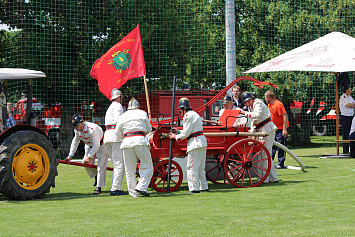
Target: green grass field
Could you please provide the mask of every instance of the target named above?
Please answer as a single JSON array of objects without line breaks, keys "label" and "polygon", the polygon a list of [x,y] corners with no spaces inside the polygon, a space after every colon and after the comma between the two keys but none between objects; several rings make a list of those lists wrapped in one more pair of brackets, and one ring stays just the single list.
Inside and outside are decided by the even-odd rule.
[{"label": "green grass field", "polygon": [[[355,190],[354,186],[355,174],[355,159],[319,159],[320,155],[337,153],[335,147],[323,148],[295,149],[291,150],[302,160],[306,167],[305,172],[294,170],[277,170],[281,182],[274,184],[266,184],[255,188],[239,189],[229,185],[217,185],[210,183],[211,192],[191,195],[186,194],[188,185],[184,182],[178,192],[168,194],[160,193],[150,190],[152,197],[140,197],[135,199],[128,196],[109,196],[109,189],[112,171],[108,171],[107,184],[103,194],[96,196],[92,195],[93,190],[92,181],[87,175],[84,168],[60,164],[58,168],[59,174],[56,179],[56,187],[41,200],[25,201],[9,201],[0,195],[0,236],[355,236]],[[289,157],[285,165],[297,165]]]}]

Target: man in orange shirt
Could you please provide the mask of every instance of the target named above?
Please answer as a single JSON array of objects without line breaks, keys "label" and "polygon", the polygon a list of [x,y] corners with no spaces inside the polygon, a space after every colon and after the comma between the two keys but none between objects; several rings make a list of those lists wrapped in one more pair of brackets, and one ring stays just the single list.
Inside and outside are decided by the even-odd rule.
[{"label": "man in orange shirt", "polygon": [[[286,138],[288,134],[287,127],[288,129],[289,124],[288,120],[288,116],[285,109],[283,104],[281,101],[277,100],[273,91],[267,91],[265,94],[265,100],[268,105],[271,115],[271,119],[273,122],[277,127],[277,129],[275,137],[275,141],[276,141],[286,146]],[[277,150],[278,152],[278,164],[277,168],[279,169],[286,168],[284,164],[285,160],[285,155],[283,150],[275,146],[273,146],[272,153],[272,159],[274,159]]]}]

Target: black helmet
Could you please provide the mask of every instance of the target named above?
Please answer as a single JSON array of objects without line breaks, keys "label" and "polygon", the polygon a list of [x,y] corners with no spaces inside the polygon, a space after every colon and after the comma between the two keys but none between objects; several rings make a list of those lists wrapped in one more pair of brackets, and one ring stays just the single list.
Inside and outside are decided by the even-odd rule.
[{"label": "black helmet", "polygon": [[75,114],[72,118],[72,123],[73,127],[75,127],[84,122],[85,121],[83,117],[79,114]]},{"label": "black helmet", "polygon": [[248,100],[253,99],[255,98],[253,94],[249,92],[244,92],[241,97],[242,101],[243,104],[248,101]]},{"label": "black helmet", "polygon": [[227,95],[223,98],[223,104],[233,103],[233,100],[231,96]]},{"label": "black helmet", "polygon": [[185,97],[184,97],[179,100],[179,104],[178,108],[181,109],[185,110],[187,109],[191,109],[190,102],[189,104],[189,99]]}]

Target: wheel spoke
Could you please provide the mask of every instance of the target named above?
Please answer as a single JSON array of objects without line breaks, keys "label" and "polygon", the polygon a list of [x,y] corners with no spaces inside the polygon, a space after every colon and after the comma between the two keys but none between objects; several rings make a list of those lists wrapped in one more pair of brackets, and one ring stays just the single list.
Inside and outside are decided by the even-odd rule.
[{"label": "wheel spoke", "polygon": [[253,171],[255,170],[251,168],[250,170],[261,179],[263,177],[260,177],[259,173],[255,171]]},{"label": "wheel spoke", "polygon": [[268,157],[258,160],[252,161],[252,163],[257,163],[263,161],[268,160]]},{"label": "wheel spoke", "polygon": [[249,169],[247,171],[250,183],[250,186],[253,186],[252,178],[251,177]]},{"label": "wheel spoke", "polygon": [[262,167],[254,165],[251,167],[254,167],[258,169],[265,170],[266,172],[267,168]]},{"label": "wheel spoke", "polygon": [[160,179],[156,184],[156,185],[160,184],[163,180],[164,179]]},{"label": "wheel spoke", "polygon": [[[241,185],[243,186],[245,174],[245,170],[244,168],[241,176],[242,180],[241,181]],[[238,181],[234,179],[234,182]]]},{"label": "wheel spoke", "polygon": [[218,167],[217,165],[213,167],[209,170],[207,171],[205,172],[208,173],[209,173]]},{"label": "wheel spoke", "polygon": [[[231,166],[234,168],[231,169],[230,167],[229,170],[233,171],[243,166],[241,164],[236,166],[232,166],[231,164],[233,163],[231,163],[230,162],[229,167]],[[235,163],[234,162],[234,164],[235,164]]]},{"label": "wheel spoke", "polygon": [[251,161],[256,157],[259,155],[261,155],[259,154],[263,151],[261,150],[257,152],[251,157],[253,158],[249,159]]},{"label": "wheel spoke", "polygon": [[233,181],[236,182],[238,178],[239,179],[244,175],[245,169],[239,169],[237,173],[234,175],[232,171],[231,174],[232,178],[233,176]]},{"label": "wheel spoke", "polygon": [[[246,158],[247,160],[251,160],[250,157],[255,146],[254,147],[254,142],[253,145],[252,145],[250,150],[249,151],[248,156]],[[247,144],[246,142],[245,146]],[[246,154],[246,151],[245,152]]]},{"label": "wheel spoke", "polygon": [[237,154],[240,159],[239,160],[239,161],[243,160],[243,155],[241,155],[238,151],[238,150],[233,147],[234,152]]}]

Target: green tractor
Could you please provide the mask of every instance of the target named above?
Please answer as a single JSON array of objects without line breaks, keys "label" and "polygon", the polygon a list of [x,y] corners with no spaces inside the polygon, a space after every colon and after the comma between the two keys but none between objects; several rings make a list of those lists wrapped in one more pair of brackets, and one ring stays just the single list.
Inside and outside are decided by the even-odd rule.
[{"label": "green tractor", "polygon": [[55,177],[58,173],[57,170],[58,162],[52,144],[48,139],[46,133],[37,127],[31,125],[32,107],[32,100],[28,100],[26,111],[26,120],[25,124],[20,124],[10,127],[6,127],[6,120],[8,116],[6,108],[8,85],[8,80],[28,80],[28,93],[27,98],[32,98],[33,94],[33,80],[47,77],[43,72],[31,70],[14,68],[0,68],[0,78],[1,82],[0,95],[0,183],[0,193],[12,200],[26,200],[42,198],[45,194],[50,192],[50,188],[55,186]]}]

